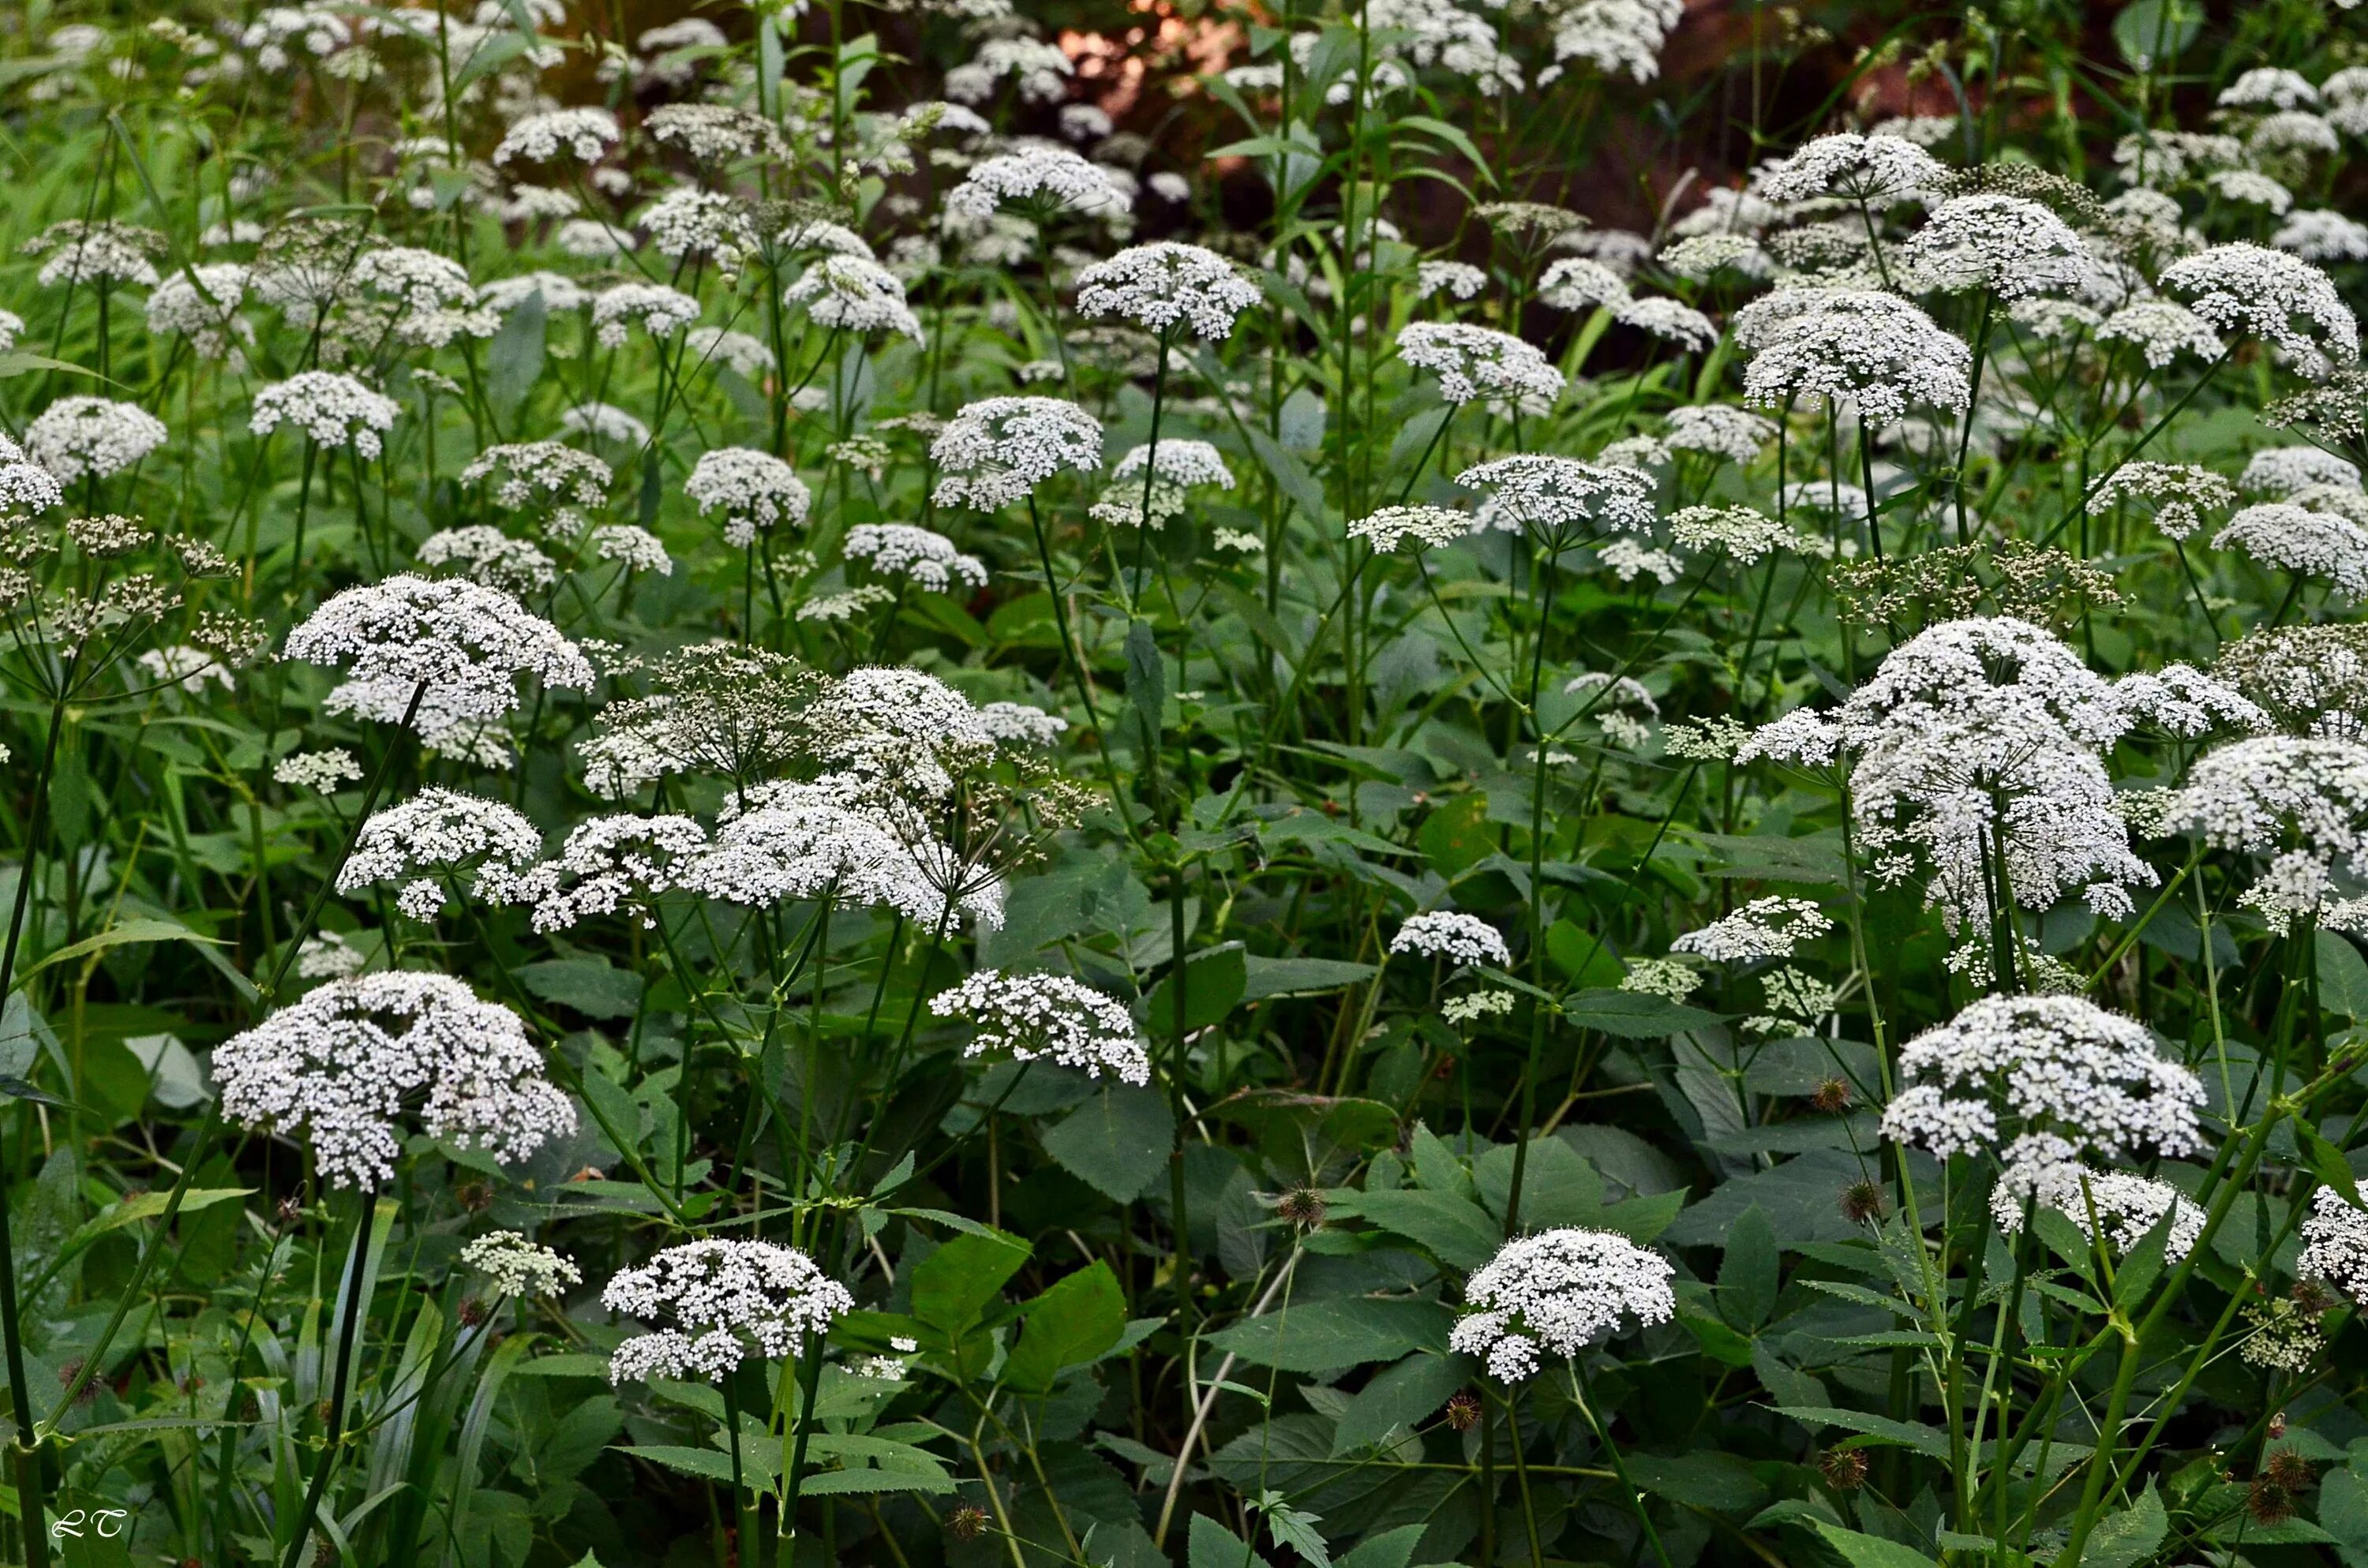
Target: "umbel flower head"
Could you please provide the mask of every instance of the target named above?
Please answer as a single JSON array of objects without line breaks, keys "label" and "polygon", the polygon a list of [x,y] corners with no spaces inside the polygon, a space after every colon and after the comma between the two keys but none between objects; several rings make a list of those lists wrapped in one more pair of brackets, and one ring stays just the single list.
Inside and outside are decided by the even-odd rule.
[{"label": "umbel flower head", "polygon": [[610,1311],[664,1327],[623,1340],[611,1357],[611,1382],[664,1378],[723,1381],[753,1350],[768,1360],[797,1356],[806,1336],[825,1335],[837,1319],[854,1309],[847,1288],[827,1278],[803,1251],[759,1241],[707,1240],[661,1250],[646,1265],[619,1272],[602,1292],[602,1303]]},{"label": "umbel flower head", "polygon": [[1631,1322],[1642,1326],[1666,1323],[1674,1317],[1673,1267],[1663,1257],[1614,1233],[1563,1227],[1509,1241],[1465,1285],[1466,1312],[1451,1332],[1450,1347],[1457,1353],[1485,1358],[1490,1374],[1504,1382],[1522,1381],[1537,1373],[1543,1353],[1568,1358],[1619,1332]]},{"label": "umbel flower head", "polygon": [[135,404],[78,394],[52,402],[25,427],[25,448],[31,459],[62,483],[74,483],[86,477],[106,477],[132,467],[165,442],[170,433],[163,422]]},{"label": "umbel flower head", "polygon": [[2123,463],[2092,485],[2086,504],[2089,516],[2103,516],[2126,500],[2151,506],[2157,528],[2172,540],[2183,540],[2202,526],[2204,513],[2229,507],[2236,499],[2235,490],[2224,477],[2192,465],[2141,460]]},{"label": "umbel flower head", "polygon": [[350,446],[364,459],[375,459],[381,453],[381,435],[391,428],[401,408],[394,401],[372,391],[352,376],[313,369],[260,389],[255,395],[249,426],[257,436],[268,436],[283,423],[293,425],[324,449]]},{"label": "umbel flower head", "polygon": [[2269,865],[2239,899],[2283,931],[2294,917],[2321,915],[2326,924],[2350,926],[2367,911],[2355,900],[2338,902],[2334,881],[2339,872],[2354,879],[2368,877],[2368,745],[2349,738],[2267,735],[2237,740],[2209,752],[2193,765],[2186,781],[2167,801],[2160,822],[2167,832],[2192,831],[2212,846],[2270,856]]},{"label": "umbel flower head", "polygon": [[2321,1187],[2312,1194],[2312,1211],[2301,1225],[2305,1249],[2295,1267],[2299,1278],[2330,1284],[2357,1304],[2368,1307],[2368,1216],[2331,1187]]},{"label": "umbel flower head", "polygon": [[2257,504],[2239,510],[2212,539],[2214,549],[2238,548],[2263,563],[2304,576],[2325,579],[2350,598],[2368,598],[2368,528],[2336,512],[2283,501]]},{"label": "umbel flower head", "polygon": [[1097,1079],[1106,1071],[1132,1085],[1149,1084],[1149,1061],[1126,1006],[1117,999],[1067,976],[1052,973],[1008,973],[987,969],[970,975],[960,985],[934,995],[929,1006],[936,1017],[966,1019],[975,1027],[965,1056],[1002,1053],[1024,1063],[1045,1058]]},{"label": "umbel flower head", "polygon": [[821,325],[859,335],[878,331],[896,333],[919,345],[926,336],[920,323],[907,303],[905,284],[896,275],[869,257],[834,253],[818,259],[781,293],[784,302],[803,306],[809,319]]},{"label": "umbel flower head", "polygon": [[508,1297],[554,1295],[582,1281],[581,1272],[572,1260],[552,1248],[539,1244],[514,1232],[496,1232],[472,1240],[461,1249],[461,1263],[486,1276],[499,1295]]},{"label": "umbel flower head", "polygon": [[1484,493],[1484,500],[1475,516],[1475,527],[1515,532],[1529,530],[1551,540],[1588,532],[1645,532],[1654,525],[1653,478],[1637,469],[1591,463],[1569,458],[1539,454],[1519,454],[1477,465],[1455,476],[1457,484]]},{"label": "umbel flower head", "polygon": [[1390,941],[1391,953],[1445,958],[1463,966],[1488,963],[1509,968],[1512,959],[1501,932],[1477,916],[1458,911],[1432,910],[1411,915]]},{"label": "umbel flower head", "polygon": [[456,886],[464,872],[475,872],[470,894],[495,904],[515,901],[520,874],[541,858],[542,835],[526,817],[504,802],[450,789],[430,787],[408,801],[374,812],[363,825],[337,877],[336,891],[347,895],[379,881],[401,881],[396,906],[412,919],[432,919],[446,903],[447,891],[438,875]]},{"label": "umbel flower head", "polygon": [[2175,1157],[2203,1147],[2195,1109],[2204,1102],[2203,1085],[2192,1071],[2157,1054],[2153,1035],[2142,1025],[2076,995],[1987,997],[1907,1043],[1899,1058],[1900,1088],[1882,1116],[1883,1135],[1947,1158],[1961,1153],[1996,1154],[2009,1165],[2019,1157],[2130,1159],[2146,1151]]},{"label": "umbel flower head", "polygon": [[1793,956],[1800,942],[1816,937],[1831,928],[1832,923],[1812,901],[1769,895],[1753,900],[1728,915],[1703,927],[1685,933],[1671,942],[1671,951],[1693,953],[1715,961],[1751,962]]},{"label": "umbel flower head", "polygon": [[2013,300],[2034,294],[2076,292],[2087,282],[2092,265],[2086,244],[2065,221],[2038,202],[2008,194],[1982,193],[1953,197],[1941,204],[1903,247],[1904,257],[1919,281],[1945,292],[1986,291],[2000,300]]},{"label": "umbel flower head", "polygon": [[723,541],[733,548],[745,549],[752,545],[758,532],[769,534],[782,525],[803,526],[811,510],[813,494],[787,462],[768,453],[744,448],[714,448],[701,453],[684,486],[684,494],[695,504],[701,517],[719,511],[724,518]]},{"label": "umbel flower head", "polygon": [[938,505],[991,511],[1031,494],[1036,486],[1065,469],[1087,473],[1102,466],[1103,432],[1099,422],[1077,405],[1061,398],[1003,395],[966,403],[932,441],[931,457],[941,474],[934,494]]},{"label": "umbel flower head", "polygon": [[2003,1172],[1990,1193],[1992,1217],[2004,1235],[2021,1232],[2026,1205],[2055,1210],[2068,1219],[2091,1242],[2100,1227],[2115,1249],[2124,1253],[2139,1244],[2168,1212],[2172,1216],[2165,1256],[2174,1263],[2185,1258],[2200,1237],[2205,1218],[2203,1210],[2170,1185],[2127,1171],[2100,1171],[2058,1153],[2058,1141],[2044,1135],[2027,1141],[2025,1151]]},{"label": "umbel flower head", "polygon": [[552,440],[495,445],[485,449],[461,472],[461,483],[472,484],[499,476],[492,490],[493,502],[507,510],[518,511],[567,505],[594,508],[603,504],[612,474],[607,462]]},{"label": "umbel flower head", "polygon": [[905,524],[858,524],[850,528],[842,548],[848,559],[866,561],[873,571],[886,576],[903,577],[928,592],[950,593],[957,580],[973,589],[985,586],[989,576],[985,565],[978,558],[960,551],[951,540],[930,529]]},{"label": "umbel flower head", "polygon": [[2233,243],[2176,260],[2165,268],[2158,282],[2166,293],[2189,297],[2193,313],[2219,331],[2255,336],[2308,362],[2321,358],[2346,367],[2359,359],[2358,323],[2328,276],[2317,267],[2287,253],[2247,243]]},{"label": "umbel flower head", "polygon": [[1215,252],[1190,244],[1162,242],[1132,247],[1084,269],[1078,276],[1077,310],[1087,318],[1117,314],[1152,332],[1164,334],[1182,323],[1204,341],[1229,337],[1237,316],[1263,301],[1262,290]]},{"label": "umbel flower head", "polygon": [[469,734],[504,720],[519,707],[518,676],[530,674],[550,687],[586,687],[594,675],[582,653],[552,626],[501,591],[461,578],[432,579],[406,574],[338,592],[287,635],[285,658],[345,669],[347,677],[326,699],[327,710],[385,722],[411,721],[421,736],[438,750],[468,745]]},{"label": "umbel flower head", "polygon": [[1399,356],[1408,366],[1436,375],[1444,400],[1458,406],[1475,402],[1550,405],[1562,395],[1565,380],[1540,349],[1511,335],[1464,323],[1412,323],[1400,331],[1395,344]]},{"label": "umbel flower head", "polygon": [[809,730],[805,710],[827,683],[826,677],[791,656],[719,642],[678,650],[660,659],[649,676],[647,695],[611,702],[596,714],[593,737],[578,744],[588,787],[604,800],[631,795],[648,783],[678,772],[706,772],[742,787],[775,777],[804,749]]},{"label": "umbel flower head", "polygon": [[564,154],[587,165],[598,162],[620,139],[620,128],[613,114],[602,108],[571,108],[528,115],[510,125],[491,157],[496,166],[517,159],[539,163],[549,162]]},{"label": "umbel flower head", "polygon": [[1900,201],[1943,187],[1948,177],[1948,170],[1918,143],[1896,136],[1844,132],[1815,138],[1790,155],[1759,168],[1751,184],[1756,194],[1768,202],[1798,202],[1830,196],[1878,204]]},{"label": "umbel flower head", "polygon": [[1121,215],[1132,210],[1132,197],[1120,189],[1104,169],[1067,149],[1049,144],[1032,144],[1019,151],[992,156],[973,165],[945,203],[950,217],[981,222],[1007,205],[1019,205],[1053,210],[1068,210]]},{"label": "umbel flower head", "polygon": [[1440,506],[1386,506],[1349,525],[1346,531],[1350,538],[1366,540],[1376,551],[1390,551],[1410,539],[1419,547],[1443,547],[1456,542],[1474,532],[1474,520],[1469,514]]},{"label": "umbel flower head", "polygon": [[569,1099],[552,1085],[516,1013],[480,998],[462,981],[432,972],[390,971],[331,981],[217,1048],[211,1064],[226,1117],[307,1142],[320,1174],[336,1187],[378,1186],[392,1176],[406,1119],[431,1136],[488,1150],[507,1163],[525,1159],[548,1139],[573,1133],[577,1119]]},{"label": "umbel flower head", "polygon": [[1875,291],[1802,288],[1780,290],[1744,306],[1733,318],[1736,341],[1753,356],[1744,376],[1747,399],[1760,407],[1785,408],[1803,397],[1853,403],[1867,425],[1896,424],[1916,404],[1962,411],[1970,400],[1970,348],[1916,306],[1896,296]]}]

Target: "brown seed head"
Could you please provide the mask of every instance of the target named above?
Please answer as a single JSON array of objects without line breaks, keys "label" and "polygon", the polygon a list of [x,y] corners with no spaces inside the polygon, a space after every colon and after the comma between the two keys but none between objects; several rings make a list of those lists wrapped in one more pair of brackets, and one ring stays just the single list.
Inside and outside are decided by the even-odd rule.
[{"label": "brown seed head", "polygon": [[1477,1425],[1482,1416],[1482,1405],[1479,1399],[1468,1392],[1459,1392],[1449,1399],[1443,1412],[1444,1419],[1451,1429],[1458,1433],[1467,1432]]},{"label": "brown seed head", "polygon": [[1828,1451],[1819,1459],[1819,1468],[1828,1484],[1837,1491],[1853,1491],[1864,1484],[1869,1468],[1867,1459],[1862,1451],[1855,1449]]}]

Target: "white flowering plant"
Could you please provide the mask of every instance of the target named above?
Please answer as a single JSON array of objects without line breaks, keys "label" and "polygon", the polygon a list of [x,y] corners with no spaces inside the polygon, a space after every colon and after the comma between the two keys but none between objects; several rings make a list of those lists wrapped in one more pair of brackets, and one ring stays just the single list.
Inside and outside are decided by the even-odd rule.
[{"label": "white flowering plant", "polygon": [[1467,1568],[2368,1564],[2368,220],[2350,163],[2368,136],[2368,8],[2172,5],[1724,9],[1664,0],[1320,0],[1260,11],[1083,0],[784,0],[650,12],[565,0],[55,2],[0,26],[9,184],[0,245],[0,1562],[544,1568]]}]

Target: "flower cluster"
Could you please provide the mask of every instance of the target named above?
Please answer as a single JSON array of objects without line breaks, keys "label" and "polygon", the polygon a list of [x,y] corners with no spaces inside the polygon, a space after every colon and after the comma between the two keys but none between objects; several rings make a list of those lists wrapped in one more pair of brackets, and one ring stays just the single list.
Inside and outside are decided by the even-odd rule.
[{"label": "flower cluster", "polygon": [[1590,1346],[1619,1332],[1628,1324],[1649,1325],[1669,1322],[1675,1314],[1672,1264],[1614,1233],[1565,1227],[1508,1241],[1486,1266],[1472,1274],[1464,1288],[1468,1311],[1455,1324],[1449,1342],[1453,1352],[1483,1358],[1490,1375],[1505,1382],[1523,1381],[1538,1372],[1543,1356],[1575,1357]]},{"label": "flower cluster", "polygon": [[1149,1084],[1150,1062],[1125,1006],[1112,997],[1069,977],[1052,973],[1008,973],[987,969],[972,974],[958,986],[931,997],[930,1010],[937,1017],[965,1019],[975,1027],[966,1056],[1000,1052],[1024,1063],[1045,1058],[1097,1079],[1106,1071],[1125,1083],[1140,1085]]},{"label": "flower cluster", "polygon": [[851,1294],[800,1250],[760,1241],[706,1240],[664,1249],[644,1265],[617,1273],[602,1291],[601,1304],[611,1312],[665,1327],[624,1339],[611,1356],[610,1376],[615,1383],[666,1378],[720,1381],[738,1369],[752,1348],[768,1360],[793,1358],[855,1306]]},{"label": "flower cluster", "polygon": [[1455,911],[1435,910],[1417,914],[1406,920],[1388,945],[1392,953],[1443,958],[1461,965],[1492,964],[1509,968],[1512,959],[1501,932],[1475,915]]}]

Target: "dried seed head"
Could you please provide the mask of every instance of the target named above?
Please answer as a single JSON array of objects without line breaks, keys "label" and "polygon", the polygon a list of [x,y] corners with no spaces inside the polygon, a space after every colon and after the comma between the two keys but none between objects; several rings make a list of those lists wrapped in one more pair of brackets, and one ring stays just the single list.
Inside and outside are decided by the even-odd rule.
[{"label": "dried seed head", "polygon": [[457,1309],[457,1314],[463,1326],[473,1328],[483,1325],[488,1314],[485,1303],[477,1297],[471,1296],[463,1299]]},{"label": "dried seed head", "polygon": [[1840,1078],[1830,1078],[1820,1084],[1812,1098],[1813,1107],[1820,1112],[1830,1113],[1841,1111],[1849,1107],[1851,1099],[1848,1084]]},{"label": "dried seed head", "polygon": [[1478,1424],[1482,1415],[1482,1404],[1479,1398],[1468,1392],[1460,1392],[1450,1397],[1443,1413],[1444,1419],[1451,1429],[1458,1433],[1468,1432]]},{"label": "dried seed head", "polygon": [[955,1540],[964,1541],[975,1540],[985,1533],[988,1518],[982,1508],[971,1505],[965,1505],[952,1510],[945,1518],[945,1531]]},{"label": "dried seed head", "polygon": [[1853,1223],[1862,1223],[1880,1218],[1884,1211],[1884,1196],[1880,1185],[1871,1179],[1861,1179],[1847,1185],[1840,1193],[1839,1203],[1842,1213]]},{"label": "dried seed head", "polygon": [[2271,1450],[2265,1458],[2262,1471],[2263,1477],[2287,1494],[2296,1494],[2308,1489],[2315,1482],[2315,1472],[2307,1460],[2297,1451],[2290,1448],[2280,1448]]},{"label": "dried seed head", "polygon": [[2257,1524],[2264,1528],[2271,1528],[2283,1523],[2293,1517],[2294,1511],[2293,1494],[2266,1475],[2255,1478],[2248,1489],[2246,1504],[2247,1511]]},{"label": "dried seed head", "polygon": [[1829,1485],[1838,1491],[1854,1491],[1864,1483],[1868,1471],[1868,1462],[1862,1450],[1829,1450],[1819,1459],[1819,1469]]},{"label": "dried seed head", "polygon": [[1326,1217],[1326,1204],[1320,1193],[1310,1188],[1299,1188],[1285,1193],[1276,1202],[1276,1212],[1280,1217],[1299,1227],[1311,1230],[1322,1226]]}]

